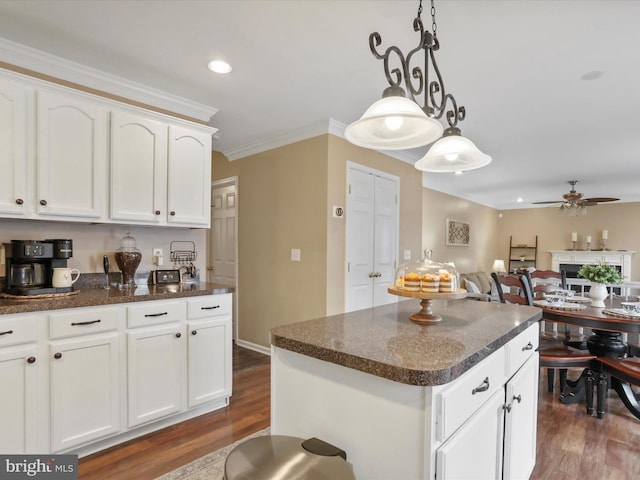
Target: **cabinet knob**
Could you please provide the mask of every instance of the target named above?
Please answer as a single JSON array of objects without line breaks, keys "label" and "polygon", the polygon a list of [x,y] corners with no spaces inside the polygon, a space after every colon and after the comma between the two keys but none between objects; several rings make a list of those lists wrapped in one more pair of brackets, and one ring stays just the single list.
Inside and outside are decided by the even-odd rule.
[{"label": "cabinet knob", "polygon": [[526,346],[522,347],[522,351],[532,350],[533,348],[533,346],[531,342],[528,342],[528,344]]},{"label": "cabinet knob", "polygon": [[522,396],[520,395],[515,396],[514,394],[513,399],[513,400],[518,401],[516,402],[521,403],[522,399]]},{"label": "cabinet knob", "polygon": [[23,205],[24,202],[23,199],[19,198],[17,199],[16,199],[15,203],[18,205]]},{"label": "cabinet knob", "polygon": [[56,353],[55,352],[54,357],[55,359],[59,359],[62,358],[62,353],[58,353],[60,352]]},{"label": "cabinet knob", "polygon": [[192,335],[196,335],[197,334],[197,330],[193,330],[191,333]]},{"label": "cabinet knob", "polygon": [[47,201],[45,200],[40,200],[40,205],[45,206],[47,205]]},{"label": "cabinet knob", "polygon": [[32,364],[36,362],[36,358],[32,356],[28,358],[27,361],[30,364]]},{"label": "cabinet knob", "polygon": [[175,211],[171,211],[170,214],[171,216],[175,216],[176,212],[175,214]]},{"label": "cabinet knob", "polygon": [[160,215],[161,213],[161,211],[160,210],[156,210],[154,213],[156,214],[154,215]]},{"label": "cabinet knob", "polygon": [[181,333],[176,333],[175,336],[176,338],[180,338],[181,337]]}]

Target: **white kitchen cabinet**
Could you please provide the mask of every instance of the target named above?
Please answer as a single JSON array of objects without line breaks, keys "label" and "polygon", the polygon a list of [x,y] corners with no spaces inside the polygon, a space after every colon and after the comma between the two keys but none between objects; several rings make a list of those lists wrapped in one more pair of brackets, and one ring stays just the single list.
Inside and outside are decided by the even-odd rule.
[{"label": "white kitchen cabinet", "polygon": [[135,223],[143,223],[159,225],[166,224],[167,140],[167,126],[159,121],[120,111],[113,111],[111,117],[111,173],[110,196],[110,219]]},{"label": "white kitchen cabinet", "polygon": [[104,218],[105,214],[106,171],[107,151],[107,124],[108,110],[102,105],[60,93],[38,90],[37,94],[36,183],[36,208],[39,216],[96,219]]},{"label": "white kitchen cabinet", "polygon": [[537,416],[539,362],[537,355],[532,355],[520,370],[506,385],[505,434],[504,469],[504,480],[515,480],[529,478],[535,466],[536,460]]},{"label": "white kitchen cabinet", "polygon": [[188,335],[188,404],[190,408],[213,400],[230,396],[232,387],[232,340],[231,323],[232,319],[231,294],[188,300],[188,316],[189,320],[187,325]]},{"label": "white kitchen cabinet", "polygon": [[184,301],[169,301],[128,307],[127,324],[130,329],[127,334],[128,347],[128,427],[134,427],[179,412],[184,408],[184,400],[186,388],[186,343],[184,322],[186,315]]},{"label": "white kitchen cabinet", "polygon": [[210,131],[184,128],[125,112],[113,111],[112,116],[111,139],[111,219],[143,224],[208,227],[210,223],[211,141]]},{"label": "white kitchen cabinet", "polygon": [[7,454],[38,453],[38,412],[37,397],[39,374],[39,365],[36,340],[36,324],[39,319],[33,316],[13,315],[0,320],[0,376],[3,386],[0,396],[0,421],[3,433],[0,437],[0,452]]},{"label": "white kitchen cabinet", "polygon": [[122,367],[122,340],[118,330],[124,314],[122,308],[88,308],[75,311],[55,312],[50,315],[50,341],[49,348],[51,403],[50,407],[51,429],[51,448],[53,452],[60,452],[120,432],[122,428],[121,414],[122,402],[121,389]]},{"label": "white kitchen cabinet", "polygon": [[27,95],[34,95],[32,90],[16,82],[0,78],[0,146],[0,172],[0,214],[19,218],[26,214],[29,200],[27,196],[28,147],[27,140]]},{"label": "white kitchen cabinet", "polygon": [[170,125],[169,130],[167,192],[167,208],[168,212],[167,223],[173,226],[199,226],[207,228],[210,226],[211,168],[211,131],[201,131]]}]

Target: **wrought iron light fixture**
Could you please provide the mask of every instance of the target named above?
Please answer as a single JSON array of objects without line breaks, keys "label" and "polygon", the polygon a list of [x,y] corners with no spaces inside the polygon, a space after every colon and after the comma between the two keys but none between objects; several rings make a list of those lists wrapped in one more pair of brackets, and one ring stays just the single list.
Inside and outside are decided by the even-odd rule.
[{"label": "wrought iron light fixture", "polygon": [[[419,44],[405,56],[397,46],[390,46],[382,54],[377,49],[383,40],[378,32],[371,33],[369,37],[370,50],[377,59],[383,60],[386,78],[389,85],[383,92],[383,98],[367,109],[360,119],[349,125],[345,131],[346,140],[356,145],[379,150],[400,150],[420,147],[438,140],[424,157],[415,164],[416,168],[430,172],[461,172],[482,167],[491,162],[491,157],[479,151],[472,142],[462,136],[457,124],[466,117],[465,106],[459,106],[452,94],[446,92],[442,76],[436,62],[434,53],[439,47],[436,31],[434,0],[431,0],[432,32],[425,31],[421,18],[422,4],[420,0],[417,16],[413,22],[413,29],[420,34]],[[424,66],[411,66],[415,55],[424,53]],[[446,114],[449,127],[445,130],[439,120]],[[429,80],[430,63],[435,77],[433,81]],[[395,58],[400,65],[394,68],[390,65]]]}]

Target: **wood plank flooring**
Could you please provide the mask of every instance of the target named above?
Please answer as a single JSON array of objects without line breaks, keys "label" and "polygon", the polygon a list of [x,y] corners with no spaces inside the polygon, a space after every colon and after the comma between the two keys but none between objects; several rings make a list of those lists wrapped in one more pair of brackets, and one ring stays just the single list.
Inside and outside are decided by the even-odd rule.
[{"label": "wood plank flooring", "polygon": [[[79,461],[79,479],[84,480],[150,480],[270,425],[270,382],[269,357],[246,349],[234,347],[233,395],[229,407],[179,424],[84,458]],[[612,391],[608,397],[608,414],[601,420],[586,415],[582,405],[561,405],[556,396],[546,393],[546,376],[541,373],[537,443],[537,464],[531,480],[559,479],[564,480],[628,480],[640,478],[640,422],[628,412]]]}]

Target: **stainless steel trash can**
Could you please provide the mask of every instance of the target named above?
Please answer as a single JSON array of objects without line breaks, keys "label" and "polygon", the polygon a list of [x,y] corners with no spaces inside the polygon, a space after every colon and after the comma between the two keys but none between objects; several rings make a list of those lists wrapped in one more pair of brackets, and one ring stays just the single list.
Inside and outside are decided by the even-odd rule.
[{"label": "stainless steel trash can", "polygon": [[312,438],[305,440],[296,437],[277,435],[268,435],[252,438],[235,447],[226,458],[223,480],[355,480],[351,466],[346,460],[346,454],[343,450],[316,438]]}]

